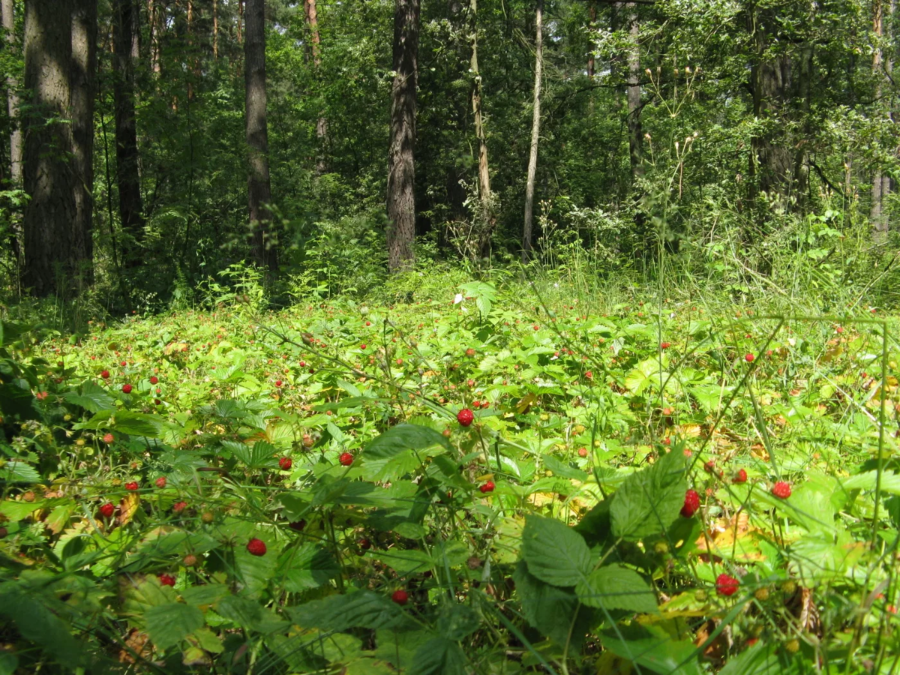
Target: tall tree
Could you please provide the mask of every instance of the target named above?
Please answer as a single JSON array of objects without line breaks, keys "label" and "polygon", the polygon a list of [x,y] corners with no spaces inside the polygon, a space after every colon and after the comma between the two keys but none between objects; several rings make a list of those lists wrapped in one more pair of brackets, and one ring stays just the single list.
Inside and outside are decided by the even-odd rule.
[{"label": "tall tree", "polygon": [[[14,75],[10,71],[7,75],[7,96],[8,112],[10,119],[13,123],[10,138],[10,164],[12,183],[19,188],[22,184],[22,160],[23,146],[22,131],[18,124],[19,110],[18,83]],[[8,47],[12,52],[17,50],[17,41],[15,33],[14,10],[14,0],[0,0],[0,11],[2,11],[2,23]]]},{"label": "tall tree", "polygon": [[626,91],[629,149],[630,162],[633,182],[644,174],[643,164],[643,135],[641,119],[642,106],[641,101],[641,64],[639,39],[640,29],[639,22],[634,3],[627,3],[629,31],[631,40],[627,57],[627,79]]},{"label": "tall tree", "polygon": [[387,240],[389,269],[394,272],[410,268],[414,261],[413,247],[415,235],[415,164],[414,157],[416,134],[417,77],[420,13],[420,0],[395,0],[393,50],[393,68],[395,73],[392,88],[391,123],[387,203],[388,219]]},{"label": "tall tree", "polygon": [[482,256],[486,256],[490,244],[492,231],[496,223],[494,198],[491,188],[487,143],[483,117],[483,80],[479,69],[478,52],[478,35],[477,0],[470,0],[469,8],[471,53],[470,68],[473,77],[471,100],[476,136],[478,140],[478,174],[480,213],[477,217],[480,221],[478,250]]},{"label": "tall tree", "polygon": [[541,95],[543,60],[543,0],[538,0],[535,18],[536,27],[535,50],[535,69],[533,103],[533,118],[529,160],[527,174],[523,233],[522,256],[523,263],[528,261],[532,248],[533,211],[539,140],[540,135]]},{"label": "tall tree", "polygon": [[72,129],[72,168],[74,179],[75,218],[73,222],[72,246],[76,249],[79,259],[91,260],[93,255],[92,228],[93,213],[94,153],[94,119],[97,60],[97,0],[73,0],[72,23],[72,52],[70,84],[70,109]]},{"label": "tall tree", "polygon": [[[317,0],[304,0],[305,14],[310,38],[311,52],[314,66],[318,74],[321,67],[321,43],[318,22]],[[316,166],[316,174],[321,175],[327,172],[326,150],[328,130],[327,118],[322,113],[317,119],[316,133],[318,144]]]},{"label": "tall tree", "polygon": [[134,245],[142,240],[144,223],[142,196],[140,190],[139,157],[135,108],[134,59],[136,41],[134,0],[114,0],[113,11],[113,44],[114,90],[116,158],[116,179],[119,195],[119,213],[122,226],[127,236],[124,256],[128,267],[134,266],[139,262]]},{"label": "tall tree", "polygon": [[[883,102],[885,80],[891,81],[893,62],[889,52],[885,53],[886,35],[890,37],[890,30],[895,9],[895,0],[888,0],[887,21],[885,21],[883,0],[873,0],[873,29],[877,42],[873,57],[873,68],[876,84],[875,88],[877,105],[882,113],[890,115],[892,96],[888,96],[887,103]],[[883,173],[880,167],[875,168],[872,183],[872,194],[870,218],[873,230],[873,239],[875,243],[884,243],[887,239],[889,228],[889,221],[885,212],[884,203],[890,195],[891,187],[891,178]]]},{"label": "tall tree", "polygon": [[72,0],[27,0],[25,8],[25,89],[30,92],[30,112],[25,135],[23,180],[25,190],[30,198],[24,216],[25,260],[23,283],[36,296],[43,297],[58,293],[69,296],[83,265],[91,262],[78,257],[84,253],[74,246],[72,223],[76,221],[75,177],[68,160],[72,145],[71,127],[67,122],[70,102],[70,65],[72,53],[71,16]]},{"label": "tall tree", "polygon": [[265,32],[265,0],[247,0],[245,12],[246,23],[244,44],[246,101],[245,106],[246,137],[249,153],[248,198],[252,256],[256,264],[273,272],[277,271],[277,249],[271,237],[271,214],[269,207],[271,200],[271,189],[268,154],[267,95],[265,52],[266,39]]}]

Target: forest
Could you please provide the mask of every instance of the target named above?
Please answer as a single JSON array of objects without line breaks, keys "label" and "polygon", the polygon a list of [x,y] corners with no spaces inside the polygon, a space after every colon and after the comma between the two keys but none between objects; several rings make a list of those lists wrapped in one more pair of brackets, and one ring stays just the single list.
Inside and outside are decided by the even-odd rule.
[{"label": "forest", "polygon": [[900,135],[899,9],[888,0],[0,0],[0,363],[0,675],[62,674],[395,675],[775,675],[900,673]]}]

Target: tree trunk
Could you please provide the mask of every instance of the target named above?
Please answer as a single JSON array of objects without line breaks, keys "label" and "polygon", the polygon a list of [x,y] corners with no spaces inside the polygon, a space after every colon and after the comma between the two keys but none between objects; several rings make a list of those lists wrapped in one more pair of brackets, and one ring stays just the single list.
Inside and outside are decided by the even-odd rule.
[{"label": "tree trunk", "polygon": [[218,3],[218,0],[213,0],[212,13],[213,11],[213,53],[214,59],[218,60],[219,50],[219,45],[218,41],[219,37]]},{"label": "tree trunk", "polygon": [[264,0],[246,0],[245,67],[246,104],[245,108],[246,134],[249,153],[248,192],[249,217],[251,232],[251,252],[254,263],[273,272],[277,271],[277,252],[275,243],[271,238],[271,214],[269,208],[271,200],[271,189],[268,156],[267,101],[265,47],[266,42]]},{"label": "tree trunk", "polygon": [[144,223],[142,198],[140,190],[139,164],[134,95],[134,63],[133,56],[134,34],[133,0],[115,0],[113,11],[114,32],[113,47],[116,160],[116,177],[119,194],[119,214],[123,229],[126,234],[123,255],[127,267],[136,266],[139,262],[134,245],[142,240]]},{"label": "tree trunk", "polygon": [[[594,30],[596,22],[596,5],[594,0],[590,0],[589,7],[589,33]],[[592,50],[588,56],[587,71],[588,78],[592,80],[595,74],[595,57],[592,46]]]},{"label": "tree trunk", "polygon": [[[311,51],[314,65],[317,73],[321,65],[321,49],[316,0],[305,0],[305,14],[310,37]],[[325,115],[321,114],[317,121],[316,131],[318,151],[316,163],[316,175],[324,175],[328,169],[326,157],[326,151],[328,131],[328,124]]]},{"label": "tree trunk", "polygon": [[395,272],[411,268],[414,262],[415,216],[415,168],[414,155],[416,135],[417,71],[420,13],[420,0],[395,0],[393,50],[393,68],[395,72],[392,88],[391,127],[387,202],[388,220],[387,241],[390,271]]},{"label": "tree trunk", "polygon": [[470,67],[473,77],[473,82],[471,95],[475,129],[479,147],[478,162],[479,199],[482,212],[478,213],[479,230],[478,252],[484,258],[488,253],[492,232],[496,221],[494,200],[491,189],[487,146],[483,120],[482,87],[483,82],[480,74],[478,58],[478,39],[477,0],[470,0],[470,30],[471,54]]},{"label": "tree trunk", "polygon": [[629,149],[630,162],[633,184],[644,174],[643,161],[643,135],[641,119],[642,106],[641,101],[641,88],[640,84],[641,72],[639,34],[639,20],[634,8],[634,3],[628,3],[629,14],[628,18],[631,41],[627,58],[628,76],[626,91]]},{"label": "tree trunk", "polygon": [[244,9],[244,0],[238,0],[238,18],[236,30],[236,34],[238,43],[243,43],[243,37]]},{"label": "tree trunk", "polygon": [[[7,78],[7,93],[8,113],[13,126],[10,137],[10,164],[12,184],[20,189],[22,185],[22,163],[23,143],[22,132],[18,122],[19,112],[18,83],[13,75],[9,74]],[[17,42],[15,34],[14,15],[14,0],[3,0],[0,4],[0,11],[2,11],[2,22],[6,37],[7,45],[11,52],[17,52]]]},{"label": "tree trunk", "polygon": [[159,33],[160,29],[158,0],[147,0],[147,10],[149,30],[150,50],[150,63],[151,71],[157,75],[160,73],[160,40]]},{"label": "tree trunk", "polygon": [[[70,90],[71,131],[73,143],[72,150],[72,169],[74,176],[75,217],[72,223],[72,245],[79,260],[91,260],[93,251],[92,230],[93,215],[94,155],[94,119],[97,60],[97,0],[74,0],[72,19],[72,50]],[[92,279],[86,275],[86,282]]]},{"label": "tree trunk", "polygon": [[66,121],[70,99],[70,65],[72,48],[70,0],[28,0],[25,7],[25,89],[30,92],[30,112],[24,140],[24,188],[30,198],[24,216],[25,256],[23,283],[35,296],[44,297],[57,293],[68,297],[74,288],[82,262],[72,242],[72,223],[75,219],[74,176],[68,161],[72,144],[71,127]]},{"label": "tree trunk", "polygon": [[[886,104],[880,100],[884,94],[884,79],[891,80],[892,68],[893,63],[891,57],[885,55],[884,44],[885,36],[890,29],[895,9],[895,0],[889,0],[887,21],[885,21],[883,4],[881,0],[875,0],[873,7],[873,30],[879,41],[873,57],[873,70],[876,80],[876,100],[883,113],[891,116],[892,108],[890,99]],[[891,178],[882,173],[880,166],[875,169],[872,184],[872,200],[870,216],[874,244],[883,244],[887,241],[889,230],[889,220],[884,208],[884,202],[888,199],[891,189]],[[888,27],[885,31],[885,22]]]},{"label": "tree trunk", "polygon": [[543,42],[542,29],[543,0],[538,0],[536,12],[535,73],[533,103],[533,119],[530,152],[527,175],[523,235],[522,262],[528,262],[532,248],[533,210],[540,130],[540,104],[543,62],[542,46]]}]

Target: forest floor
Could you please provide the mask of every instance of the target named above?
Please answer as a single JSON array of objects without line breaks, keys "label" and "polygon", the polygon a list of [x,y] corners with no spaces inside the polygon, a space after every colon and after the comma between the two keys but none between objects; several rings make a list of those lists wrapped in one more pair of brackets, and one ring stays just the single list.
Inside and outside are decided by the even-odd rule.
[{"label": "forest floor", "polygon": [[0,446],[0,617],[0,673],[71,666],[145,672],[350,673],[681,672],[889,672],[898,665],[897,574],[900,516],[898,322],[866,306],[833,318],[777,316],[751,307],[635,296],[601,306],[556,293],[551,303],[499,293],[489,284],[471,283],[428,302],[378,306],[345,299],[322,300],[270,314],[243,303],[95,325],[84,335],[66,336],[0,323],[0,407],[6,439]]}]

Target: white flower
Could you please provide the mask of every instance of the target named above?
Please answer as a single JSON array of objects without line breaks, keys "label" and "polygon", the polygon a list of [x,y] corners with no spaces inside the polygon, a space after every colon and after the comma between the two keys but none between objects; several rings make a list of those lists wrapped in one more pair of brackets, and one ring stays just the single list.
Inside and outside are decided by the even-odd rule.
[{"label": "white flower", "polygon": [[455,298],[454,299],[454,304],[458,304],[462,302],[464,298],[462,294],[456,294]]}]

